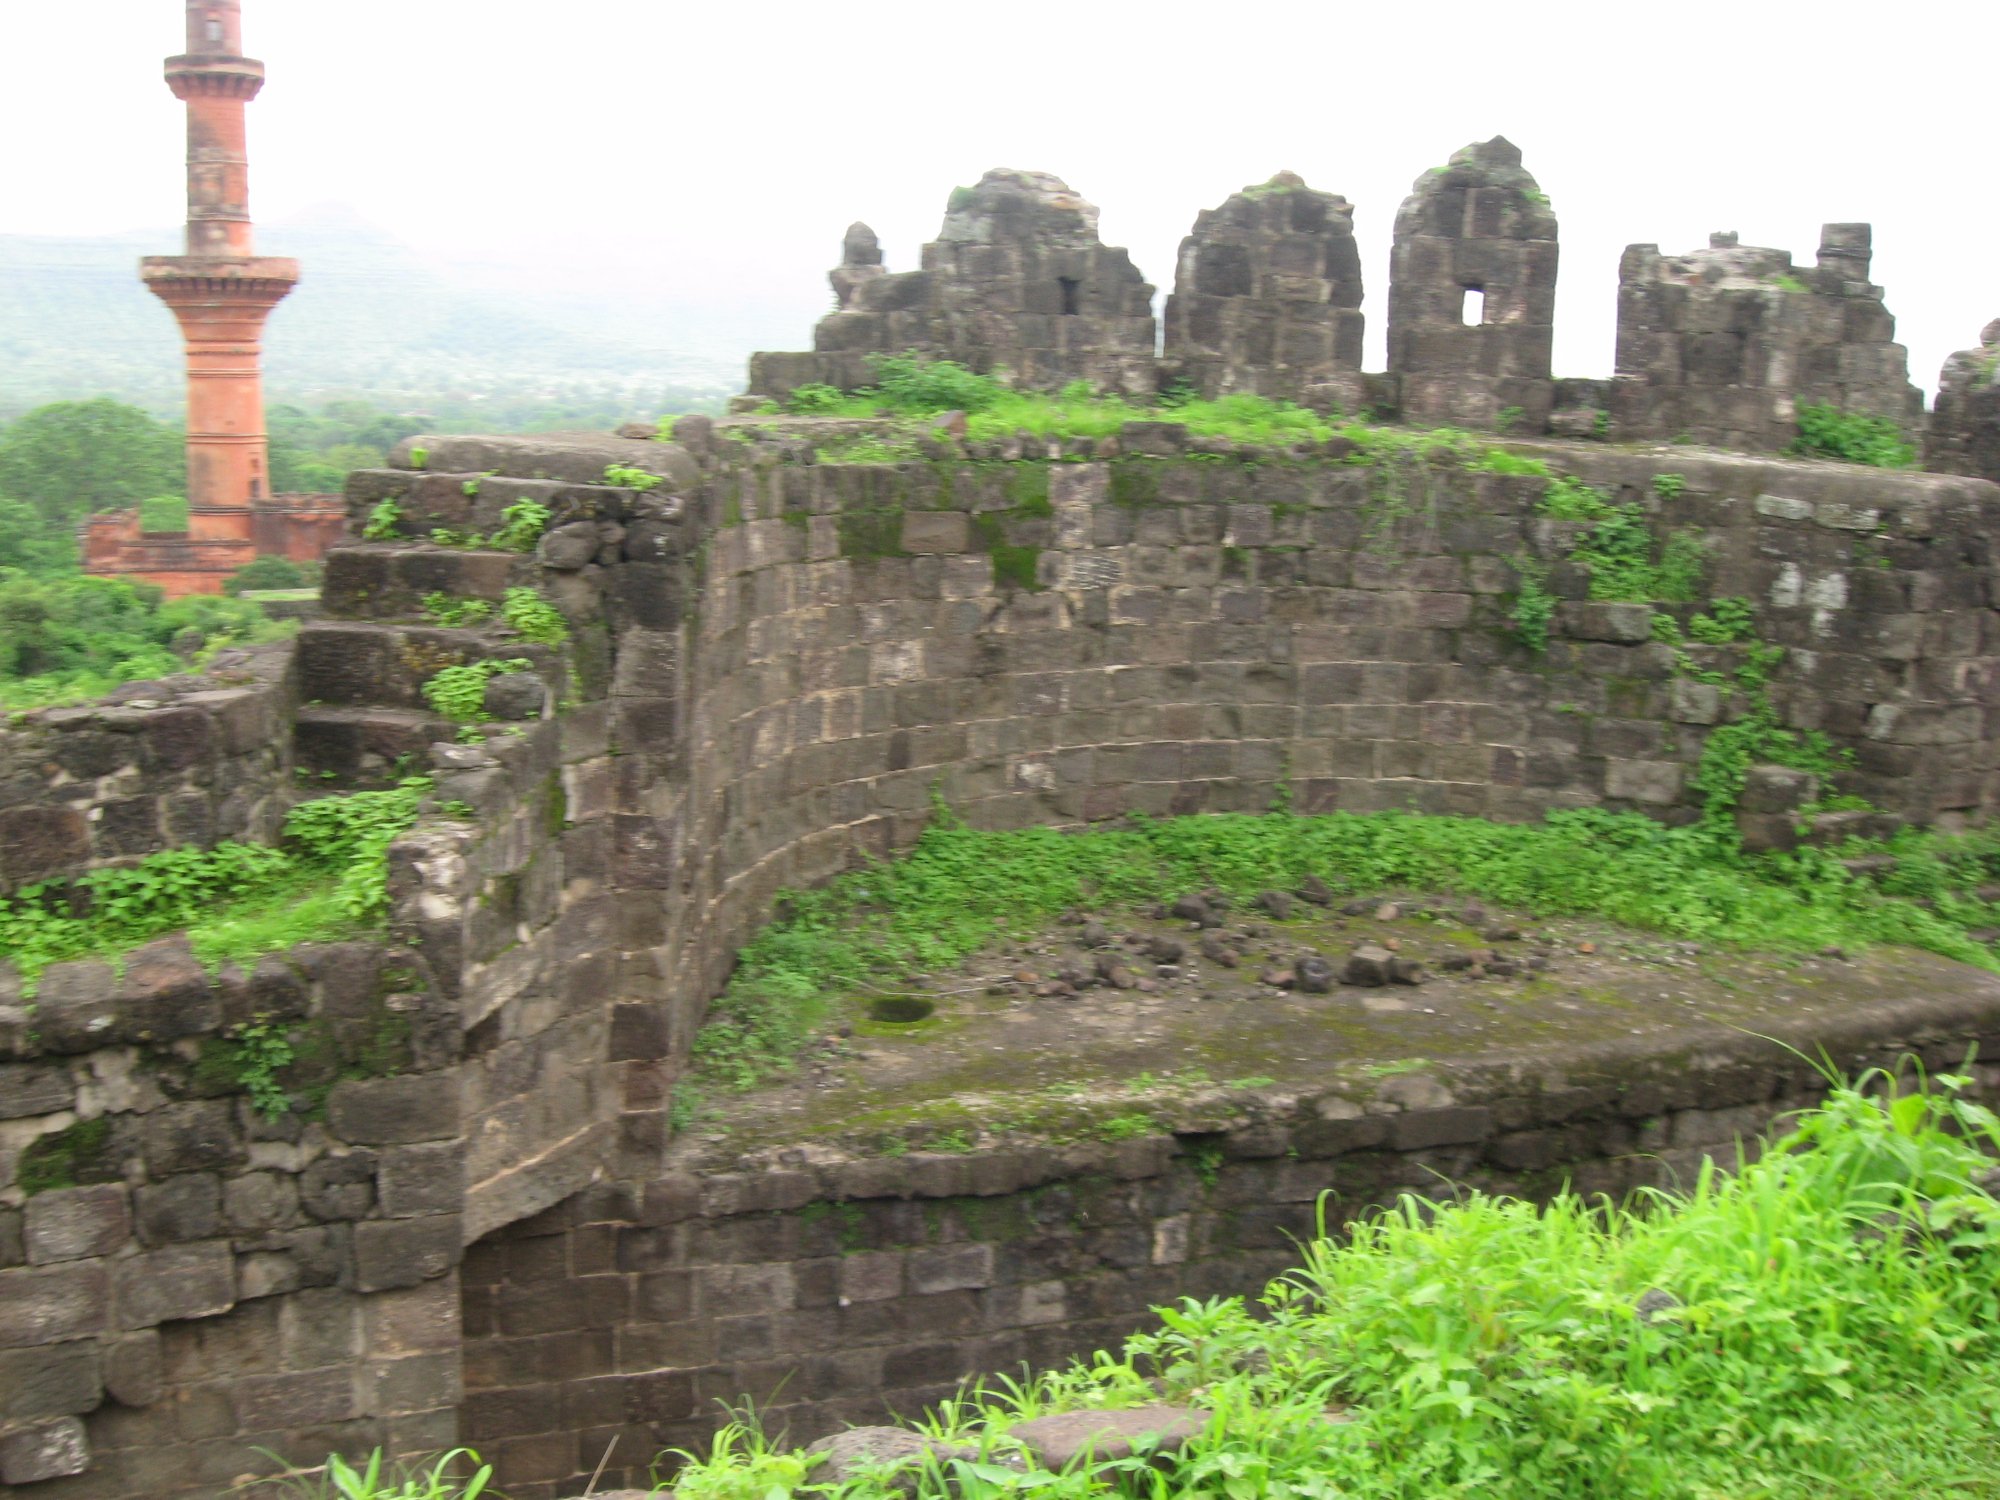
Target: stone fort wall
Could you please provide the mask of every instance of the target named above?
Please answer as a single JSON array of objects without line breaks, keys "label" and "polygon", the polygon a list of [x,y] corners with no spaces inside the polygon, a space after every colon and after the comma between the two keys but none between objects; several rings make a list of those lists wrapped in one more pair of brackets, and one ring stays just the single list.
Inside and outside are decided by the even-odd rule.
[{"label": "stone fort wall", "polygon": [[[597,1437],[626,1432],[619,1465],[702,1432],[712,1395],[758,1393],[791,1368],[798,1429],[937,1392],[969,1368],[1073,1350],[1174,1289],[1255,1290],[1328,1172],[1365,1200],[1404,1183],[1414,1163],[1510,1183],[1648,1142],[1695,1149],[1759,1123],[1801,1086],[1773,1052],[1734,1064],[1728,1089],[1680,1056],[1684,1092],[1618,1094],[1652,1065],[1611,1073],[1604,1097],[1563,1114],[1490,1080],[1359,1111],[1398,1119],[1322,1135],[1324,1112],[1224,1129],[1214,1190],[1163,1140],[1109,1158],[861,1163],[830,1174],[738,1173],[676,1153],[667,1112],[679,1059],[740,945],[778,893],[912,841],[937,793],[982,827],[1269,807],[1285,785],[1303,810],[1405,808],[1516,818],[1586,804],[1693,815],[1688,775],[1708,731],[1743,706],[1681,668],[1642,607],[1590,602],[1563,529],[1534,510],[1547,479],[1473,472],[1457,461],[1361,465],[1352,453],[1233,450],[1153,423],[1060,455],[1004,445],[898,466],[820,462],[798,429],[728,442],[690,418],[674,443],[418,438],[397,468],[354,477],[356,510],[397,497],[409,527],[493,527],[499,507],[535,496],[554,514],[534,557],[393,541],[340,548],[297,652],[297,715],[263,752],[348,787],[428,765],[456,816],[429,818],[394,849],[389,940],[209,977],[171,945],[126,969],[67,964],[0,1004],[1,1465],[33,1500],[214,1493],[265,1445],[311,1463],[332,1446],[420,1451],[470,1437],[500,1453],[509,1490],[539,1500],[588,1471]],[[1990,548],[2000,490],[1983,481],[1715,456],[1559,447],[1563,467],[1707,541],[1710,593],[1753,598],[1763,638],[1791,648],[1772,690],[1787,719],[1853,749],[1849,788],[1920,821],[1981,818],[1995,799]],[[269,1129],[211,1060],[262,1015],[328,1038],[324,1105]],[[422,707],[417,685],[442,663],[519,655],[504,736],[462,747]],[[491,600],[527,581],[563,608],[574,634],[562,652],[423,623],[415,604],[430,589]],[[1938,1046],[1956,1061],[1992,1018],[1885,1008],[1843,1047]],[[1531,557],[1560,601],[1546,653],[1515,639],[1509,607]],[[84,1125],[90,1172],[55,1185],[21,1173]],[[981,1200],[1034,1235],[979,1231],[958,1200]],[[613,463],[661,477],[643,490],[605,482]],[[1742,647],[1711,647],[1698,659],[1726,672]]]}]

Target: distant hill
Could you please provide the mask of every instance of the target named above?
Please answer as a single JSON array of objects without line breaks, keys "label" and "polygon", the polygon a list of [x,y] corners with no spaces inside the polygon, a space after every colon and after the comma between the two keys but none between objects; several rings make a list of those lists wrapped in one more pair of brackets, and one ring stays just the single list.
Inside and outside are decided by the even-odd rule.
[{"label": "distant hill", "polygon": [[[563,300],[520,289],[482,290],[338,209],[260,231],[260,250],[302,259],[306,278],[272,316],[265,343],[270,399],[303,403],[337,395],[366,394],[382,405],[429,398],[543,394],[569,398],[623,395],[641,410],[719,399],[739,389],[755,330],[733,337],[714,329],[712,310]],[[169,228],[87,238],[0,235],[0,418],[50,400],[110,394],[167,415],[179,411],[182,396],[178,341],[171,314],[138,283],[138,258],[176,250],[180,231]]]}]

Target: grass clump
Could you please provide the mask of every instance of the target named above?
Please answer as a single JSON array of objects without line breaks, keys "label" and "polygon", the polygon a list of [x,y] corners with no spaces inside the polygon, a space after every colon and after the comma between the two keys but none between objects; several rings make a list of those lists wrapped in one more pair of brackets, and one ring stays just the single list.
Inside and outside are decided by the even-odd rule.
[{"label": "grass clump", "polygon": [[[782,1072],[828,1016],[832,999],[868,985],[891,986],[954,964],[999,936],[1028,932],[1070,908],[1149,905],[1211,884],[1248,903],[1265,888],[1294,888],[1310,874],[1346,896],[1393,890],[1453,891],[1542,916],[1597,915],[1636,928],[1724,945],[1797,951],[1900,943],[1994,970],[2000,963],[1967,929],[2000,923],[2000,910],[1976,898],[1977,887],[2000,876],[2000,835],[1901,833],[1893,849],[1936,854],[1913,860],[1909,890],[1883,889],[1852,876],[1839,861],[1861,847],[1762,855],[1743,853],[1727,814],[1744,768],[1732,757],[1785,753],[1768,726],[1744,730],[1712,773],[1716,794],[1710,816],[1691,826],[1670,829],[1640,814],[1587,809],[1554,813],[1539,824],[1497,824],[1473,818],[1408,814],[1218,815],[1140,822],[1126,829],[976,831],[942,811],[908,855],[785,897],[782,918],[762,929],[741,951],[737,973],[694,1042],[695,1080],[702,1088],[745,1089]],[[1817,752],[1800,738],[1799,755]]]},{"label": "grass clump", "polygon": [[[1727,1174],[1706,1162],[1692,1183],[1614,1204],[1563,1192],[1545,1207],[1472,1191],[1441,1199],[1410,1194],[1304,1246],[1300,1266],[1253,1298],[1184,1299],[1120,1346],[1025,1381],[993,1376],[915,1424],[930,1437],[973,1446],[974,1456],[932,1460],[916,1475],[813,1484],[815,1457],[784,1449],[741,1420],[675,1476],[675,1493],[712,1500],[786,1493],[872,1500],[1035,1493],[1049,1500],[1403,1500],[1446,1495],[1512,1500],[1743,1500],[2000,1493],[2000,1205],[1985,1186],[2000,1125],[1951,1075],[1905,1084],[1878,1072],[1834,1086],[1823,1106],[1797,1115],[1760,1157]],[[1055,1412],[1144,1406],[1163,1400],[1195,1406],[1208,1424],[1168,1466],[1147,1455],[1029,1477],[1003,1464],[1017,1422]]]},{"label": "grass clump", "polygon": [[226,842],[209,849],[181,848],[153,855],[128,868],[92,871],[70,881],[33,884],[0,901],[0,947],[30,986],[49,964],[85,957],[111,957],[170,932],[185,930],[196,956],[210,966],[372,928],[387,915],[387,846],[414,822],[431,780],[411,777],[394,789],[315,799],[296,806],[287,818],[281,847]]},{"label": "grass clump", "polygon": [[1798,436],[1789,451],[1798,456],[1825,458],[1887,469],[1911,469],[1917,466],[1917,451],[1902,430],[1889,419],[1857,413],[1848,413],[1830,405],[1802,405],[1797,412]]}]

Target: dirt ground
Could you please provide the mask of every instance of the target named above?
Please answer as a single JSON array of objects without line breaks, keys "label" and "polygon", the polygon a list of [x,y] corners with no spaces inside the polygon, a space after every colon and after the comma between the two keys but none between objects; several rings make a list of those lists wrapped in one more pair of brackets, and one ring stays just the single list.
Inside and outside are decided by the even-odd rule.
[{"label": "dirt ground", "polygon": [[1758,954],[1640,933],[1592,919],[1536,920],[1476,903],[1414,895],[1329,905],[1270,892],[1261,904],[1228,906],[1210,893],[1191,893],[1173,905],[1144,912],[1076,911],[1023,941],[1004,941],[901,989],[843,997],[834,1020],[792,1079],[752,1094],[714,1099],[689,1144],[738,1152],[791,1142],[874,1152],[975,1149],[1001,1138],[1114,1139],[1171,1125],[1235,1096],[1323,1087],[1344,1077],[1381,1077],[1441,1062],[1667,1033],[1706,1023],[1759,1033],[1775,1018],[1832,1015],[1886,1000],[2000,991],[2000,976],[1909,949]]}]

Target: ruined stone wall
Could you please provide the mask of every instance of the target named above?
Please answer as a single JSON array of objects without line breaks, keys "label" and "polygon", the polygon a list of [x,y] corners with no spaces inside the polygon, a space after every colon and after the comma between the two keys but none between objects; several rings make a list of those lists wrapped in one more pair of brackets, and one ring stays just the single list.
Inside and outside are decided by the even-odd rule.
[{"label": "ruined stone wall", "polygon": [[1154,390],[1152,290],[1122,248],[1104,246],[1097,232],[1098,211],[1060,180],[1046,173],[995,169],[972,188],[955,190],[937,241],[925,244],[917,271],[882,274],[881,253],[866,225],[851,226],[833,280],[839,307],[815,328],[814,354],[753,354],[748,387],[753,395],[782,397],[801,384],[820,382],[851,389],[872,382],[866,355],[917,352],[956,361],[982,373],[1003,369],[1023,388],[1052,389],[1080,379],[1109,390],[1148,395]]},{"label": "ruined stone wall", "polygon": [[[1048,1367],[1113,1343],[1180,1298],[1251,1294],[1298,1263],[1298,1244],[1408,1192],[1434,1198],[1466,1187],[1544,1198],[1566,1180],[1580,1193],[1618,1196],[1643,1183],[1690,1183],[1706,1157],[1733,1165],[1737,1143],[1820,1096],[1820,1075],[1762,1040],[1716,1030],[1652,1049],[1504,1059],[1226,1105],[1172,1133],[1125,1143],[844,1159],[827,1152],[738,1168],[691,1159],[629,1190],[591,1193],[474,1246],[464,1267],[466,1392],[461,1436],[494,1461],[511,1500],[547,1500],[577,1492],[609,1448],[604,1485],[647,1484],[649,1460],[666,1448],[699,1449],[716,1428],[721,1404],[753,1400],[767,1430],[799,1443],[845,1426],[913,1416],[980,1376]],[[2000,1047],[2000,999],[1976,1004],[1902,1002],[1843,1032],[1774,1025],[1778,1033],[1855,1070],[1915,1053],[1934,1068],[1958,1068],[1975,1037],[1988,1058]],[[1977,1069],[1988,1095],[2000,1085],[2000,1066]]]},{"label": "ruined stone wall", "polygon": [[208,846],[234,838],[258,843],[275,839],[294,794],[288,729],[297,698],[290,645],[224,652],[204,674],[130,683],[100,702],[30,711],[0,730],[0,893],[180,846]]},{"label": "ruined stone wall", "polygon": [[[457,1394],[456,1313],[464,1141],[451,1070],[460,1049],[455,1011],[421,954],[370,943],[315,944],[210,976],[177,937],[130,954],[121,973],[101,961],[52,966],[27,1000],[9,971],[0,994],[0,1483],[36,1499],[215,1494],[256,1464],[256,1446],[299,1452],[386,1444],[412,1451],[449,1442]],[[285,1073],[302,1111],[268,1118],[246,1093],[238,1028],[263,1024],[292,1031],[298,1059]]]},{"label": "ruined stone wall", "polygon": [[[1288,1251],[1246,1229],[1165,1144],[1134,1149],[1121,1187],[1108,1157],[1040,1158],[971,1169],[960,1159],[774,1168],[690,1189],[666,1120],[676,1061],[774,895],[910,843],[938,795],[986,828],[1267,807],[1288,783],[1301,810],[1409,808],[1513,818],[1596,804],[1692,817],[1688,776],[1709,730],[1743,705],[1680,667],[1643,606],[1595,602],[1568,552],[1579,527],[1539,516],[1546,479],[1472,472],[1455,457],[1364,464],[1344,442],[1308,452],[1234,448],[1155,422],[1058,454],[995,446],[902,466],[819,462],[803,428],[730,441],[686,418],[673,445],[605,439],[418,439],[349,488],[357,512],[394,497],[412,538],[439,526],[490,532],[508,504],[534,497],[553,517],[533,555],[401,540],[339,548],[299,648],[301,764],[345,788],[427,769],[452,816],[429,819],[392,851],[393,949],[349,946],[210,981],[171,943],[146,952],[119,981],[105,965],[61,965],[0,1027],[0,1260],[11,1370],[0,1426],[33,1500],[114,1500],[254,1468],[259,1443],[314,1462],[329,1448],[496,1446],[516,1496],[544,1500],[625,1431],[618,1468],[707,1429],[710,1395],[761,1394],[819,1338],[847,1340],[784,1387],[803,1427],[849,1414],[830,1394],[914,1403],[966,1372],[1097,1340],[1166,1291],[1254,1282]],[[1857,755],[1841,785],[1918,819],[1982,816],[1995,804],[1992,566],[2000,490],[1981,480],[1763,460],[1549,446],[1563,468],[1706,542],[1709,593],[1752,598],[1762,638],[1791,648],[1773,694],[1788,723],[1825,730]],[[1496,1182],[1653,1143],[1692,1148],[1758,1123],[1794,1087],[1783,1063],[1675,1094],[1547,1105],[1497,1084],[1286,1117],[1283,1139],[1359,1192],[1390,1192],[1418,1162]],[[291,1015],[332,1051],[325,1107],[266,1128],[214,1071],[235,1056],[232,1026]],[[446,630],[419,617],[426,592],[493,601],[528,581],[563,608],[573,636],[561,649],[528,645],[499,626]],[[1290,1204],[1272,1222],[1302,1227],[1312,1193],[1262,1123],[1190,1129],[1249,1162],[1225,1192]],[[442,664],[521,656],[488,690],[505,733],[458,745],[418,692]],[[1546,653],[1522,644],[1510,617],[1523,556],[1541,559],[1559,604]],[[20,1164],[82,1122],[93,1177],[43,1182]],[[167,1398],[106,1373],[155,1326]],[[464,1362],[477,1397],[456,1411],[458,1255],[470,1243]],[[155,1280],[184,1299],[119,1313],[122,1277]],[[977,1228],[958,1199],[998,1202],[1022,1237]],[[1741,647],[1690,647],[1698,666],[1728,674]],[[1988,1020],[1936,1020],[1956,1054]],[[660,483],[609,483],[610,467],[647,469]],[[14,1391],[69,1391],[45,1412]],[[1893,1011],[1874,1040],[1911,1034]]]},{"label": "ruined stone wall", "polygon": [[1558,259],[1557,222],[1547,197],[1523,166],[1521,152],[1503,137],[1454,152],[1448,163],[1421,176],[1397,213],[1392,253],[1388,323],[1388,372],[1397,383],[1399,410],[1410,422],[1496,430],[1507,411],[1509,429],[1532,435],[1546,431],[1552,404],[1553,321]]},{"label": "ruined stone wall", "polygon": [[1616,373],[1608,399],[1616,437],[1681,439],[1751,451],[1782,451],[1798,436],[1798,408],[1815,404],[1888,419],[1912,433],[1923,418],[1921,394],[1908,382],[1906,350],[1894,342],[1894,320],[1885,309],[1883,289],[1870,283],[1871,231],[1867,224],[1828,224],[1815,267],[1794,266],[1789,252],[1739,245],[1734,234],[1713,235],[1708,249],[1665,258],[1654,245],[1631,245],[1621,261]]},{"label": "ruined stone wall", "polygon": [[1925,466],[1933,471],[1973,475],[2000,482],[2000,318],[1983,328],[1979,347],[1953,354],[1942,368],[1933,414],[1927,429],[1924,451]]},{"label": "ruined stone wall", "polygon": [[1207,398],[1237,392],[1355,410],[1363,404],[1361,369],[1364,324],[1362,275],[1352,227],[1353,207],[1337,195],[1311,190],[1298,175],[1282,171],[1268,182],[1233,194],[1217,209],[1202,211],[1180,249],[1174,290],[1165,307],[1163,377],[1184,382]]}]

